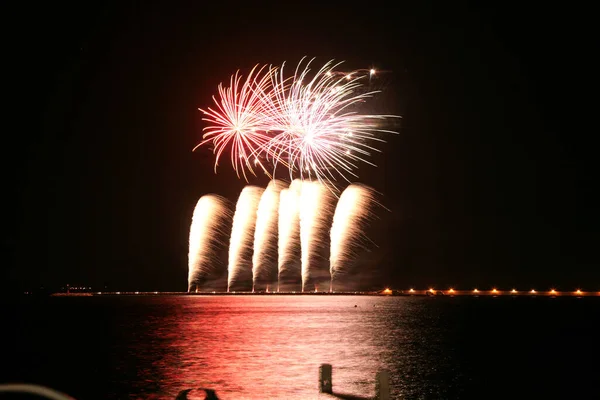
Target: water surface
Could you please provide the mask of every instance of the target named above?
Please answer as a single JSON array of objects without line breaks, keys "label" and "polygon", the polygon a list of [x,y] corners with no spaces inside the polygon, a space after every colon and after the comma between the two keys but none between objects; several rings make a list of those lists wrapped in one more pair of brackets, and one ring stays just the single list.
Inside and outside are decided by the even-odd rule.
[{"label": "water surface", "polygon": [[2,376],[3,381],[25,381],[43,384],[63,391],[79,399],[103,398],[112,399],[136,398],[173,399],[182,389],[204,387],[215,389],[221,399],[318,399],[318,368],[321,363],[333,364],[333,387],[336,392],[374,396],[375,373],[383,368],[391,372],[393,398],[418,399],[501,398],[571,398],[577,395],[599,393],[598,333],[595,328],[600,312],[600,300],[593,298],[446,298],[331,296],[118,296],[78,298],[49,298],[6,306],[7,336],[3,343]]}]

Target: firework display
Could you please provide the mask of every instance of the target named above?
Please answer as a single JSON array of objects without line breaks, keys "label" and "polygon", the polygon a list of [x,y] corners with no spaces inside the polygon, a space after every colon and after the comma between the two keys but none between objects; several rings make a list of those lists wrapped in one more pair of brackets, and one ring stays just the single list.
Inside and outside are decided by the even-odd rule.
[{"label": "firework display", "polygon": [[300,247],[299,208],[300,193],[302,181],[295,179],[290,185],[288,189],[283,189],[280,194],[278,222],[278,287],[285,287],[288,283],[292,284],[301,276],[300,255],[299,251]]},{"label": "firework display", "polygon": [[217,256],[220,248],[226,245],[226,238],[231,222],[231,217],[232,213],[227,204],[227,200],[217,195],[207,195],[200,198],[194,210],[190,229],[189,240],[188,269],[188,291],[193,291],[217,270],[219,266]]},{"label": "firework display", "polygon": [[360,248],[361,241],[365,226],[371,216],[373,205],[376,204],[373,190],[367,186],[356,184],[350,184],[342,193],[336,206],[330,233],[330,264],[331,284],[333,290],[333,285],[338,275],[343,274],[352,263],[357,256],[357,252]]},{"label": "firework display", "polygon": [[[364,233],[375,203],[375,192],[367,186],[350,182],[357,177],[357,170],[361,164],[373,164],[369,158],[387,133],[397,133],[385,127],[397,116],[365,113],[367,103],[377,92],[371,85],[378,73],[373,69],[340,71],[341,63],[330,61],[316,68],[314,60],[304,58],[294,67],[267,65],[257,65],[244,75],[239,71],[232,75],[227,84],[220,83],[211,107],[199,108],[206,124],[202,140],[196,147],[210,146],[213,152],[215,173],[221,161],[228,159],[239,178],[246,180],[261,173],[269,177],[270,181],[266,188],[248,185],[240,192],[234,214],[218,196],[208,195],[201,198],[194,213],[190,234],[188,290],[208,287],[211,277],[227,275],[227,291],[312,291],[334,290],[334,281],[351,273],[364,247]],[[217,248],[228,251],[228,262],[210,264],[217,257]],[[228,247],[221,237],[230,231]],[[343,189],[340,180],[352,183]],[[225,263],[227,268],[219,274],[217,270]]]},{"label": "firework display", "polygon": [[262,195],[257,210],[256,225],[254,235],[254,249],[252,260],[253,289],[258,283],[276,281],[278,272],[277,263],[277,249],[278,243],[277,239],[278,225],[279,204],[280,192],[287,186],[285,182],[277,180],[271,180]]},{"label": "firework display", "polygon": [[228,291],[237,283],[243,285],[252,279],[252,260],[254,232],[255,228],[259,203],[264,189],[256,186],[246,186],[242,191],[238,199],[233,219],[229,248],[228,267],[228,283],[227,287]]},{"label": "firework display", "polygon": [[294,178],[333,182],[340,178],[349,181],[349,177],[357,177],[356,171],[360,163],[372,164],[368,159],[372,152],[379,151],[373,144],[383,141],[381,133],[396,133],[383,128],[385,121],[396,116],[390,115],[366,114],[361,112],[362,105],[378,91],[364,91],[365,86],[375,74],[375,70],[358,70],[350,72],[336,71],[341,63],[328,62],[313,71],[312,66],[314,59],[306,62],[304,58],[288,77],[285,62],[279,67],[268,65],[254,67],[245,79],[237,72],[231,77],[228,86],[218,85],[218,96],[213,96],[214,108],[200,108],[208,125],[204,129],[203,139],[197,147],[212,144],[215,160],[215,171],[225,151],[229,150],[231,163],[238,176],[248,180],[247,172],[255,176],[257,171],[262,171],[270,177],[275,177],[278,165],[285,169],[290,180]]},{"label": "firework display", "polygon": [[327,268],[323,268],[320,261],[326,260],[325,250],[327,245],[327,234],[329,227],[333,209],[333,197],[328,189],[323,185],[315,181],[303,181],[300,197],[299,210],[301,253],[301,262],[302,292],[308,289],[307,285],[311,280],[317,291],[318,284],[322,282],[325,271],[329,275]]},{"label": "firework display", "polygon": [[335,206],[336,198],[324,183],[295,180],[288,186],[283,181],[272,180],[266,189],[255,186],[246,186],[240,193],[232,220],[232,214],[224,199],[214,195],[202,196],[196,208],[190,232],[189,273],[188,290],[199,289],[207,280],[209,274],[222,265],[215,260],[218,248],[227,249],[227,243],[219,238],[225,233],[230,231],[227,269],[223,268],[220,275],[227,274],[227,291],[265,291],[270,287],[275,291],[287,291],[282,287],[293,287],[300,291],[307,292],[332,290],[332,280],[341,272],[348,272],[352,264],[353,255],[361,248],[359,237],[364,234],[365,224],[375,204],[374,191],[366,186],[354,184],[345,189]]}]

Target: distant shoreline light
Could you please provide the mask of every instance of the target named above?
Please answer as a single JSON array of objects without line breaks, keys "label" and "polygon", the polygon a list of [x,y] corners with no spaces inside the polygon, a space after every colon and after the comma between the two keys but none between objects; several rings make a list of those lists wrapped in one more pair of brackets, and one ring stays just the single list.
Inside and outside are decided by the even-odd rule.
[{"label": "distant shoreline light", "polygon": [[[297,291],[277,292],[270,290],[265,290],[253,292],[235,291],[228,292],[224,291],[207,290],[206,292],[163,292],[119,291],[109,292],[105,291],[91,292],[61,292],[50,294],[53,296],[78,296],[87,295],[104,296],[117,295],[121,296],[150,295],[253,295],[275,295],[279,294],[286,295],[294,294],[303,295],[350,295],[354,294],[359,295],[393,295],[442,296],[446,295],[457,296],[470,296],[477,297],[481,296],[500,297],[508,296],[531,297],[600,297],[600,291],[586,291],[579,289],[568,291],[560,291],[554,288],[543,291],[539,291],[535,289],[531,289],[527,291],[519,291],[514,288],[510,290],[503,290],[495,288],[487,290],[481,290],[477,288],[470,290],[460,290],[453,287],[446,290],[437,290],[431,287],[426,289],[419,289],[411,288],[407,290],[398,290],[387,287],[383,289],[374,291],[332,291],[334,292],[320,291],[303,292]],[[27,291],[22,293],[29,296],[35,292]]]}]

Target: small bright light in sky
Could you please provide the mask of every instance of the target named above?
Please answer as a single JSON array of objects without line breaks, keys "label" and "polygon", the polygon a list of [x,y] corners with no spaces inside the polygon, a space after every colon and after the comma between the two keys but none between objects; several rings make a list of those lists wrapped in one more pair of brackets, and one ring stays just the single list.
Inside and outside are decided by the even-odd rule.
[{"label": "small bright light in sky", "polygon": [[513,290],[510,292],[515,293],[517,292],[516,289],[511,289]]},{"label": "small bright light in sky", "polygon": [[478,292],[478,289],[474,289],[473,292],[476,293]]}]

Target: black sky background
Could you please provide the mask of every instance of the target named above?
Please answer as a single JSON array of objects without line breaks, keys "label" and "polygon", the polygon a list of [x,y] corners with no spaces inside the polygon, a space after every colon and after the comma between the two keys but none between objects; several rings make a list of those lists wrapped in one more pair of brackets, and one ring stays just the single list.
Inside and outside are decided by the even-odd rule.
[{"label": "black sky background", "polygon": [[[597,176],[595,128],[578,126],[585,99],[592,40],[579,22],[586,11],[517,6],[504,3],[475,9],[456,3],[441,8],[427,3],[371,3],[329,6],[293,2],[269,6],[229,3],[161,5],[121,2],[117,4],[49,5],[29,10],[10,10],[15,27],[6,39],[15,54],[7,63],[15,72],[7,77],[17,89],[11,99],[18,122],[5,133],[4,179],[8,204],[3,232],[7,281],[12,287],[59,286],[68,283],[102,287],[106,282],[115,290],[186,290],[188,228],[193,207],[201,195],[214,192],[234,201],[244,184],[224,164],[214,176],[210,151],[190,151],[201,137],[202,120],[198,107],[207,105],[218,84],[239,68],[245,71],[257,63],[297,62],[304,55],[345,61],[349,67],[387,69],[384,111],[403,115],[400,134],[390,137],[376,168],[362,167],[359,181],[377,189],[390,213],[382,212],[373,240],[380,246],[373,252],[383,287],[522,287],[600,290]],[[264,178],[250,182],[265,186]]]}]

